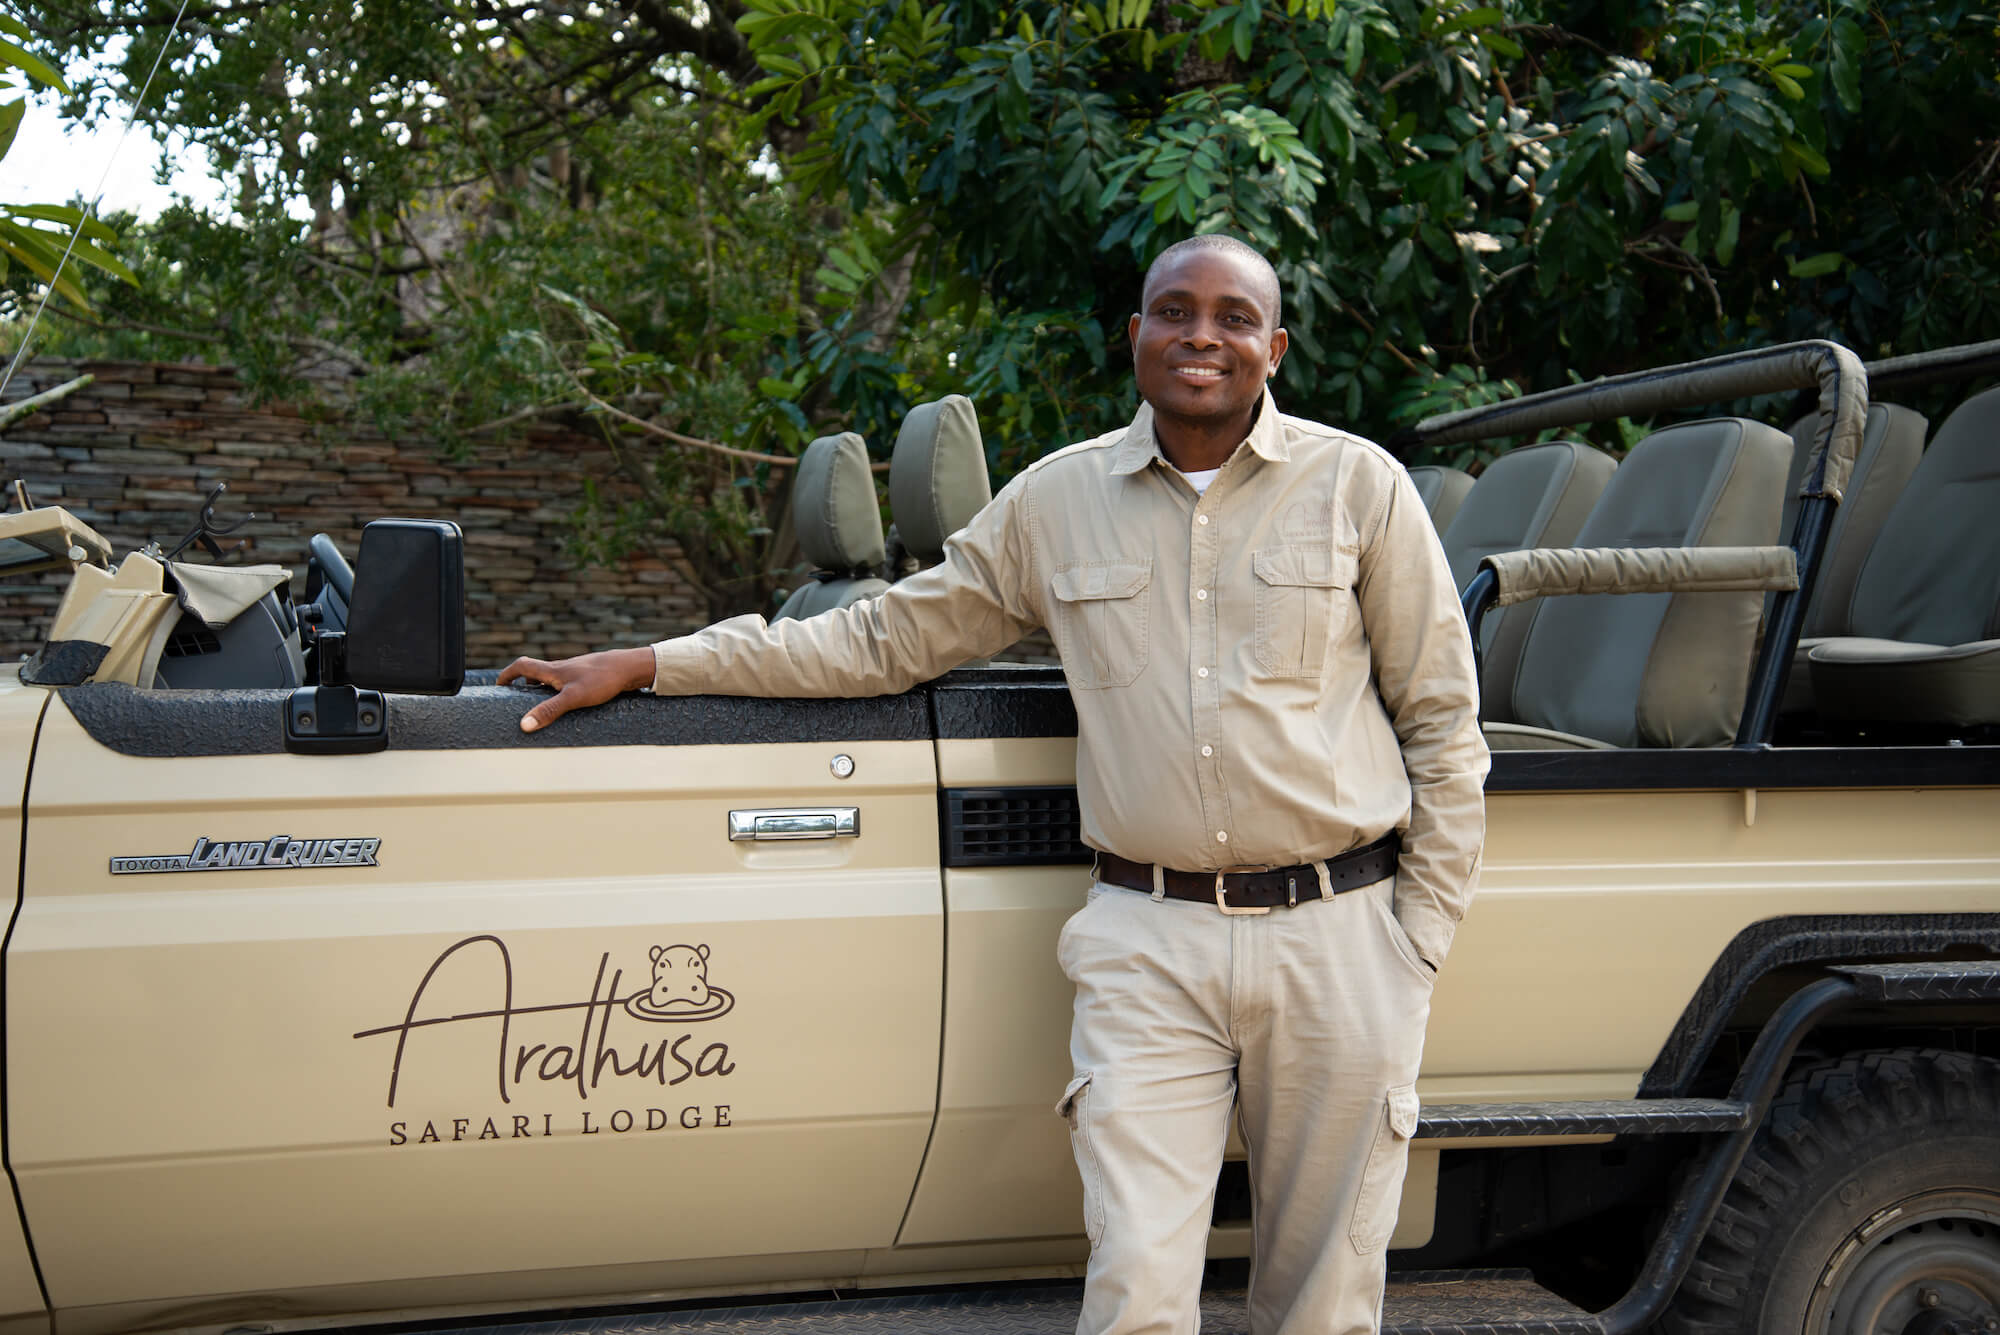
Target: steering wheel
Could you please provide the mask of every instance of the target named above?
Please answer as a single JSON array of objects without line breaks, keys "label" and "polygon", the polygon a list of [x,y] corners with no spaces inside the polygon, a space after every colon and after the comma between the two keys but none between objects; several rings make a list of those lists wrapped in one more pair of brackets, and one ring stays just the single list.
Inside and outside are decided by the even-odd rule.
[{"label": "steering wheel", "polygon": [[315,533],[309,540],[309,557],[306,603],[316,614],[317,624],[324,630],[344,633],[353,596],[354,576],[352,567],[330,537],[324,533]]},{"label": "steering wheel", "polygon": [[309,554],[317,560],[324,576],[345,603],[352,604],[354,577],[352,567],[330,537],[324,533],[315,533],[309,540]]}]

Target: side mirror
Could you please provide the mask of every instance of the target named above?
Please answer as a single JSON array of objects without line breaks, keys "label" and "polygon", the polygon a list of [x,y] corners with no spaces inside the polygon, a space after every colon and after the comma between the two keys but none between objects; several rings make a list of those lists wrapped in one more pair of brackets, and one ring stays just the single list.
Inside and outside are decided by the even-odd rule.
[{"label": "side mirror", "polygon": [[444,520],[388,519],[371,522],[364,529],[354,573],[346,633],[321,632],[316,644],[321,684],[292,691],[285,705],[286,749],[299,754],[354,754],[384,750],[388,744],[385,692],[444,695],[457,694],[464,681],[464,601],[463,539],[458,526]]},{"label": "side mirror", "polygon": [[465,595],[462,533],[456,524],[439,520],[383,519],[365,526],[355,567],[352,601],[348,616],[346,648],[347,677],[356,687],[396,693],[455,695],[463,685]]}]

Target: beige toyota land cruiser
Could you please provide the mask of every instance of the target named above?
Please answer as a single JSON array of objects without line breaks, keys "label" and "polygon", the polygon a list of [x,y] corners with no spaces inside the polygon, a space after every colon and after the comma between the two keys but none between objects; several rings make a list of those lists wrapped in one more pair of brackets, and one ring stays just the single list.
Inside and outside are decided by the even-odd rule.
[{"label": "beige toyota land cruiser", "polygon": [[[1056,669],[977,666],[899,696],[836,702],[632,696],[530,736],[516,728],[527,693],[462,679],[463,568],[451,525],[399,520],[371,526],[354,567],[320,538],[303,598],[282,572],[113,553],[88,526],[51,507],[0,519],[0,568],[76,567],[47,644],[0,685],[6,855],[4,1162],[18,1211],[0,1211],[0,1311],[10,1332],[257,1331],[420,1321],[473,1328],[557,1308],[536,1330],[595,1327],[608,1307],[620,1329],[1063,1330],[1086,1249],[1063,1121],[1069,995],[1052,944],[1089,883],[1073,792],[1074,712]],[[2000,370],[2000,344],[1867,367],[1841,347],[1812,342],[1575,387],[1421,424],[1407,443],[1446,443],[1807,390],[1818,410],[1790,432],[1742,417],[1676,422],[1614,461],[1576,440],[1513,449],[1477,479],[1422,475],[1480,645],[1493,763],[1483,888],[1436,990],[1416,1126],[1397,1230],[1386,1322],[1396,1330],[1986,1333],[2000,1323],[2000,390],[1973,397],[1937,424],[1890,402],[1897,388]],[[920,411],[899,444],[891,488],[904,541],[923,559],[985,494],[975,426],[963,404]],[[806,543],[827,572],[791,610],[804,614],[880,591],[844,578],[880,540],[872,485]],[[1216,1191],[1210,1329],[1242,1329],[1231,1260],[1247,1254],[1247,1186],[1234,1161]],[[824,449],[810,486],[852,491],[851,466]]]}]

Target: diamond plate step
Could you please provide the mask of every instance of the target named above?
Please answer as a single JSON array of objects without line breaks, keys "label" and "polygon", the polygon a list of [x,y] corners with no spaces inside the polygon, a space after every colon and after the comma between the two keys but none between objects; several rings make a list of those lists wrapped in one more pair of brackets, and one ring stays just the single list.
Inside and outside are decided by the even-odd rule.
[{"label": "diamond plate step", "polygon": [[1468,1270],[1409,1273],[1393,1276],[1385,1295],[1382,1326],[1384,1335],[1453,1335],[1469,1328],[1502,1327],[1517,1335],[1575,1335],[1598,1328],[1591,1315],[1535,1283],[1526,1271]]},{"label": "diamond plate step", "polygon": [[1853,980],[1863,1000],[1894,1002],[1935,1002],[2000,1000],[2000,961],[1938,962],[1840,966],[1833,971]]},{"label": "diamond plate step", "polygon": [[1735,1131],[1749,1124],[1753,1110],[1745,1103],[1714,1099],[1660,1099],[1446,1105],[1423,1106],[1415,1137],[1421,1139],[1606,1134],[1680,1134]]},{"label": "diamond plate step", "polygon": [[[866,1297],[669,1310],[461,1328],[448,1335],[1075,1335],[1080,1309],[1080,1283],[960,1289]],[[1504,1325],[1521,1335],[1571,1335],[1594,1328],[1590,1317],[1516,1271],[1429,1272],[1393,1280],[1385,1296],[1384,1331],[1407,1335],[1450,1335],[1467,1326]],[[1200,1302],[1203,1335],[1249,1335],[1243,1289],[1205,1291]]]}]

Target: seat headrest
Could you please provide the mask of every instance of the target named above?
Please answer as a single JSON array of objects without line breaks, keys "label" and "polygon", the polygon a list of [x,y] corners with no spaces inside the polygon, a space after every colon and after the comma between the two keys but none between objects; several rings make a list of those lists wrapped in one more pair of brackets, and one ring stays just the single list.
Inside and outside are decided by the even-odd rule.
[{"label": "seat headrest", "polygon": [[1439,465],[1422,465],[1408,470],[1412,482],[1425,505],[1436,530],[1441,534],[1448,528],[1473,486],[1474,479],[1463,470]]},{"label": "seat headrest", "polygon": [[1562,440],[1519,447],[1501,454],[1488,464],[1441,536],[1456,586],[1462,588],[1476,572],[1483,557],[1498,552],[1543,547],[1569,547],[1617,467],[1613,458],[1582,442]]},{"label": "seat headrest", "polygon": [[864,441],[860,435],[851,432],[815,439],[800,458],[793,499],[794,523],[801,551],[816,568],[843,574],[862,568],[878,566],[885,558],[885,546],[879,506]]},{"label": "seat headrest", "polygon": [[968,523],[992,498],[992,489],[976,415],[971,400],[958,394],[912,408],[901,426],[892,457],[890,473],[891,507],[904,547],[923,562],[934,562],[942,557],[946,540]]}]

